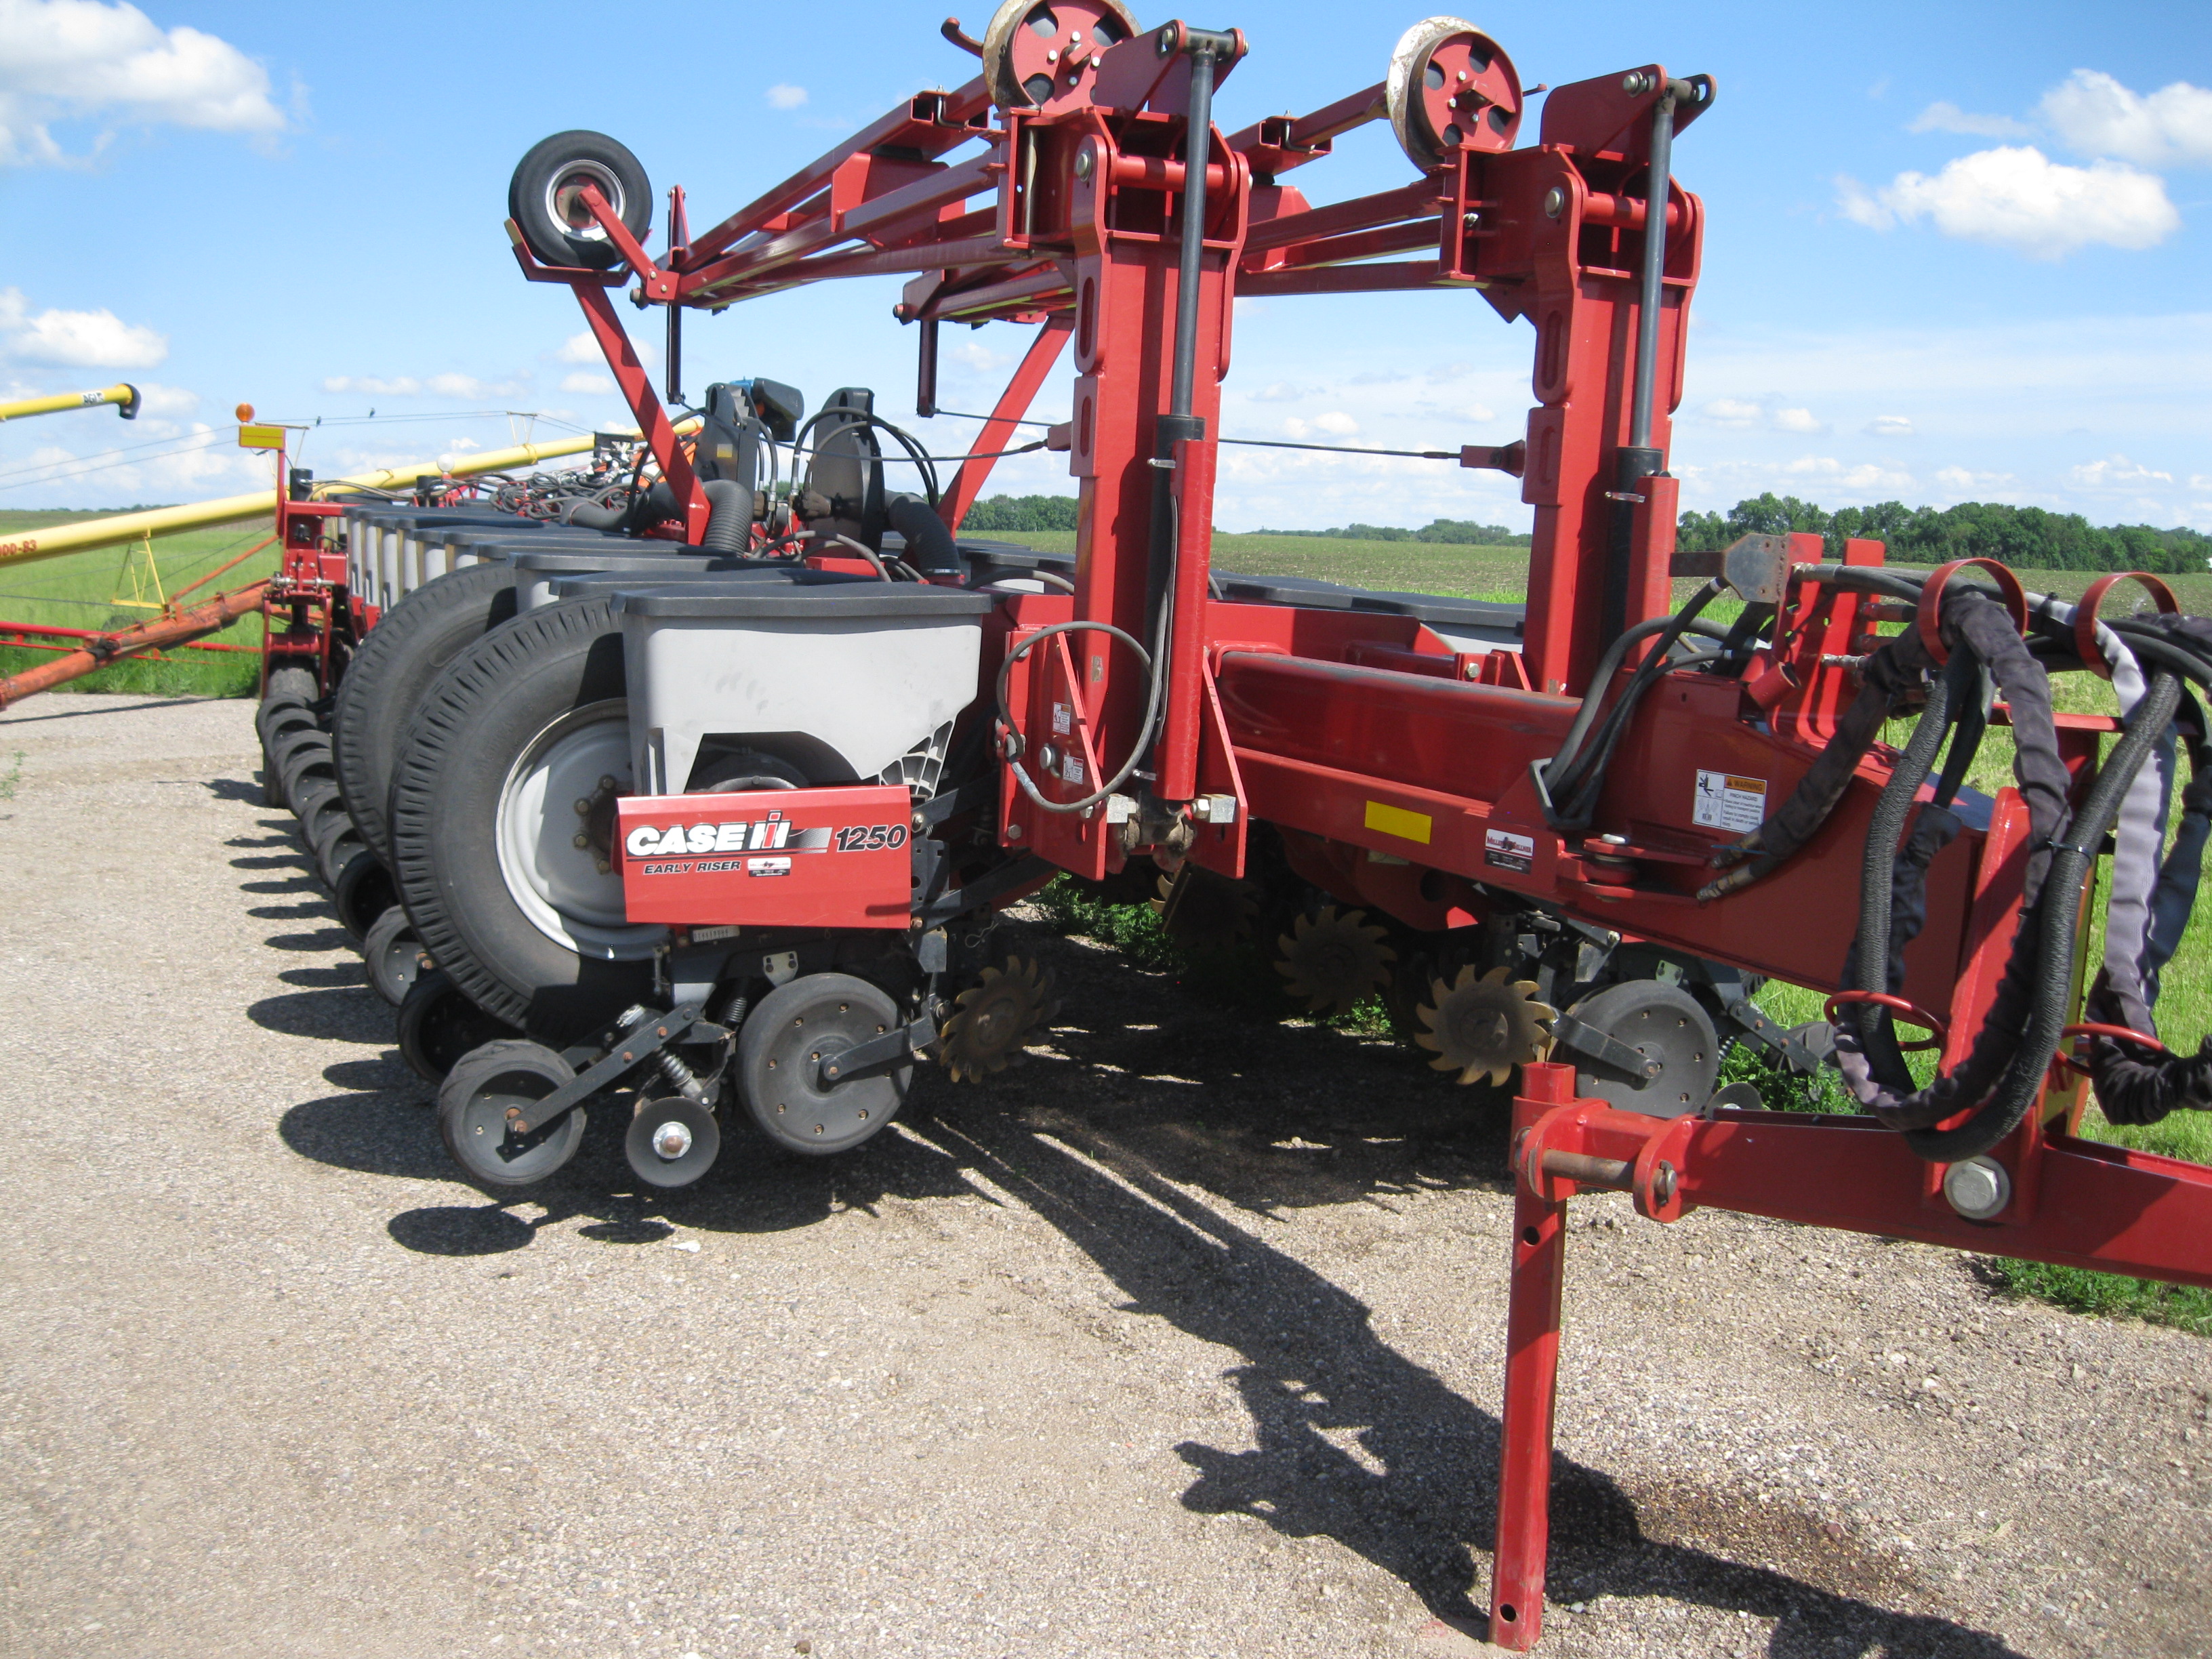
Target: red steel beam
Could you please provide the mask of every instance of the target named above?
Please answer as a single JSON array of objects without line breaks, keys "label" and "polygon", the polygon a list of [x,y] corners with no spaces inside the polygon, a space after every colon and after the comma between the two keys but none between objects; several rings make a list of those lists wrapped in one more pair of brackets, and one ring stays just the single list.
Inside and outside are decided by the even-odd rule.
[{"label": "red steel beam", "polygon": [[995,453],[1007,446],[1047,374],[1060,357],[1073,330],[1073,316],[1064,313],[1050,317],[1042,325],[985,425],[969,448],[975,458],[963,462],[937,508],[948,529],[957,532],[966,513],[970,509],[995,465]]}]

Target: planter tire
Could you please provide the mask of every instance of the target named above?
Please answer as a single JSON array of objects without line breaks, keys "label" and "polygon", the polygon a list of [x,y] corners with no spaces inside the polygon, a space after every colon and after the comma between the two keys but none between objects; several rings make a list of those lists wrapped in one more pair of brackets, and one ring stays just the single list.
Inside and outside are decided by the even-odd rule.
[{"label": "planter tire", "polygon": [[388,864],[391,857],[386,814],[394,756],[416,705],[426,690],[453,659],[490,629],[513,618],[515,606],[512,570],[506,564],[467,566],[424,584],[386,613],[366,637],[335,697],[332,712],[332,763],[349,810],[369,848]]},{"label": "planter tire", "polygon": [[[630,772],[623,642],[608,600],[569,601],[536,611],[486,635],[454,660],[423,696],[396,761],[388,817],[395,883],[419,940],[453,983],[482,1009],[556,1047],[592,1031],[651,993],[653,951],[666,931],[625,923],[619,876],[597,869],[609,847],[574,845],[592,823],[611,834],[612,794],[628,791]],[[574,803],[589,796],[600,801],[593,817],[579,817]]]}]

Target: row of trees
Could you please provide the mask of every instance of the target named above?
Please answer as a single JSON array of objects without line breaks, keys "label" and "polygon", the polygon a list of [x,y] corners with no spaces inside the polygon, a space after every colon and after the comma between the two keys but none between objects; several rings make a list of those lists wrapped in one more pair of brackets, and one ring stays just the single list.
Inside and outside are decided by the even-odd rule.
[{"label": "row of trees", "polygon": [[2078,570],[2136,569],[2165,574],[2202,572],[2212,565],[2212,536],[2186,528],[2158,529],[2146,525],[2094,526],[2081,515],[1998,503],[1966,502],[1944,508],[1909,507],[1895,501],[1829,511],[1814,503],[1769,493],[1738,503],[1726,513],[1682,514],[1678,526],[1678,546],[1687,551],[1723,549],[1744,534],[1797,532],[1823,535],[1832,555],[1839,557],[1844,540],[1856,538],[1883,540],[1891,563],[1934,564],[1966,556],[1992,557],[2011,567]]},{"label": "row of trees", "polygon": [[[1795,532],[1820,534],[1838,557],[1846,539],[1859,538],[1883,540],[1892,562],[1933,564],[1966,556],[1986,556],[2019,568],[2072,570],[2138,569],[2171,574],[2212,568],[2212,536],[2186,528],[2158,529],[2146,525],[2094,526],[2081,515],[1996,503],[1967,502],[1940,509],[1893,501],[1831,511],[1810,502],[1768,492],[1721,513],[1686,513],[1679,520],[1678,544],[1686,551],[1723,549],[1744,534]],[[1358,524],[1314,531],[1262,531],[1255,533],[1381,541],[1487,546],[1528,546],[1530,537],[1499,526],[1440,519],[1418,529]],[[1072,531],[1076,527],[1076,499],[1061,495],[995,496],[976,501],[962,526],[970,533]]]}]

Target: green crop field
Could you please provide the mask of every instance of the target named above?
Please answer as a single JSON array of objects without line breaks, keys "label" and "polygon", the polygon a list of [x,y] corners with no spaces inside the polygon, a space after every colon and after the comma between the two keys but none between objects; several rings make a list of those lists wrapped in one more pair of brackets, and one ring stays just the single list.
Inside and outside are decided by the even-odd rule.
[{"label": "green crop field", "polygon": [[[0,563],[0,621],[95,630],[125,627],[158,614],[143,605],[155,598],[148,572],[148,547],[143,544],[21,563]],[[257,657],[182,648],[163,653],[162,660],[133,659],[115,665],[60,688],[69,691],[123,691],[167,696],[250,696],[258,687]],[[174,593],[269,536],[266,523],[249,523],[153,538],[152,564],[164,592]],[[185,598],[186,605],[274,574],[278,553],[273,546],[243,562]],[[97,514],[0,512],[0,535],[104,516]],[[0,647],[0,678],[53,659],[51,651]],[[213,640],[258,647],[262,635],[262,618],[248,615]]]}]

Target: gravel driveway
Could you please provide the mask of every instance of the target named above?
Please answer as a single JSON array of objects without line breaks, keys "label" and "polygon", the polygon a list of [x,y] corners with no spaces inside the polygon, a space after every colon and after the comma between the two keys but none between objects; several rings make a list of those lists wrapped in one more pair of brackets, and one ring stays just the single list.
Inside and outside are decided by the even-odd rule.
[{"label": "gravel driveway", "polygon": [[[258,805],[250,705],[60,695],[0,716],[0,775],[23,757],[0,815],[0,1080],[11,1152],[0,1176],[0,1650],[20,1656],[661,1656],[1450,1655],[1483,1651],[1510,1212],[1498,1109],[1382,1042],[1223,1013],[1082,942],[1036,934],[1066,997],[1054,1050],[981,1090],[928,1080],[907,1117],[859,1155],[805,1163],[735,1141],[702,1190],[638,1197],[605,1112],[571,1170],[532,1199],[497,1204],[453,1177],[424,1103],[281,814]],[[1606,1197],[1575,1206],[1546,1652],[1559,1656],[2212,1654],[2212,1348],[2200,1339],[1993,1298],[1967,1262],[1932,1249],[1708,1213],[1663,1230]]]}]

